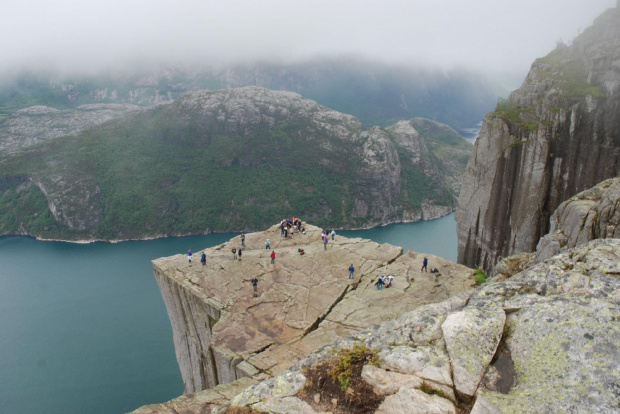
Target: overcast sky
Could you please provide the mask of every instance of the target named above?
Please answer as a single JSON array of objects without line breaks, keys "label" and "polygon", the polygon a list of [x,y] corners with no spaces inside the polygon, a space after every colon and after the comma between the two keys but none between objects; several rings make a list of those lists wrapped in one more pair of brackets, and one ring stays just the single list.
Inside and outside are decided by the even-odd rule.
[{"label": "overcast sky", "polygon": [[550,52],[558,40],[569,42],[590,25],[595,17],[616,4],[614,0],[311,0],[14,0],[5,0],[0,11],[0,69],[13,68],[26,64],[47,65],[51,63],[70,68],[112,65],[129,60],[138,61],[145,59],[229,61],[263,59],[301,59],[318,55],[360,55],[392,62],[451,68],[456,66],[493,71],[506,70],[525,73],[534,59]]}]

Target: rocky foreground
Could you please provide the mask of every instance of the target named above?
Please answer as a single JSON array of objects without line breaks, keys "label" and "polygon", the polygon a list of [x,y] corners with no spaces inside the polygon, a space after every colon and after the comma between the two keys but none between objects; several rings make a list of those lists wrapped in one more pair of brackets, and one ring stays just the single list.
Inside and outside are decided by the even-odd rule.
[{"label": "rocky foreground", "polygon": [[[207,261],[205,267],[199,263],[199,252],[194,252],[194,261],[190,264],[185,254],[153,260],[156,279],[167,307],[172,326],[176,352],[187,394],[224,384],[206,392],[231,396],[251,384],[281,373],[314,351],[335,341],[397,317],[424,304],[437,302],[471,289],[474,284],[472,270],[428,254],[429,268],[438,267],[441,273],[420,272],[424,255],[411,251],[403,255],[402,248],[386,244],[381,245],[368,240],[338,236],[324,248],[318,227],[306,226],[306,233],[285,239],[279,235],[279,227],[275,226],[267,231],[247,234],[241,260],[233,260],[232,248],[242,246],[239,236],[221,245],[205,250]],[[377,275],[394,275],[392,288],[379,290],[374,285]],[[258,297],[254,299],[250,279],[259,278]],[[349,279],[348,267],[352,263],[355,268],[355,279]],[[267,238],[271,241],[271,250],[264,249]],[[275,263],[271,264],[270,253],[276,251]],[[160,410],[163,405],[148,410]]]},{"label": "rocky foreground", "polygon": [[[576,413],[611,413],[620,411],[620,239],[597,240],[555,256],[501,282],[489,281],[479,290],[466,290],[469,278],[464,278],[462,292],[439,303],[428,303],[391,320],[379,321],[383,317],[404,308],[398,298],[424,290],[423,285],[434,286],[445,296],[460,277],[452,274],[453,283],[435,284],[428,275],[419,273],[420,255],[410,252],[378,268],[376,255],[388,258],[393,247],[360,240],[340,239],[325,252],[317,242],[307,250],[310,260],[325,263],[323,275],[332,275],[334,286],[347,285],[345,261],[332,262],[329,255],[353,255],[345,250],[359,243],[360,254],[346,258],[363,260],[367,270],[362,279],[348,285],[343,298],[308,337],[317,331],[326,340],[337,337],[335,328],[350,328],[343,320],[360,320],[373,314],[368,320],[374,327],[315,350],[288,370],[276,363],[271,366],[273,377],[257,384],[256,380],[269,376],[266,372],[209,390],[183,396],[168,403],[142,407],[135,413],[239,413],[262,412],[287,413],[352,412],[401,413],[472,413],[476,414],[565,412]],[[338,349],[351,349],[357,345],[372,350],[377,359],[364,365],[357,374],[359,383],[351,379],[351,386],[339,396],[328,393],[329,371],[324,368],[336,366]],[[156,269],[166,262],[176,269],[175,280],[185,274],[200,284],[199,265],[189,267],[182,256],[154,261]],[[371,277],[384,269],[400,276],[393,291],[377,291],[371,284]],[[292,275],[293,263],[300,263],[292,242],[283,241],[277,249],[282,252],[281,264]],[[271,276],[264,275],[263,292],[253,308],[273,303],[266,290],[276,290],[274,277],[279,272],[271,272]],[[249,250],[242,263],[229,261],[229,265],[249,269],[269,266],[257,264],[264,252]],[[376,408],[362,412],[355,398],[360,383],[368,388],[365,392]],[[334,312],[350,300],[348,296],[367,299],[364,306],[345,312]],[[255,321],[246,325],[249,338],[264,330],[254,316],[245,315]],[[249,286],[238,287],[240,302],[251,302]],[[194,283],[185,280],[181,285],[196,292],[201,289]],[[213,249],[227,255],[232,242]],[[294,348],[305,340],[301,336],[287,342]],[[285,350],[288,346],[274,342],[269,348]],[[315,233],[306,235],[311,243],[318,240]],[[236,282],[252,274],[232,276]],[[248,354],[247,345],[238,355]],[[259,242],[249,237],[246,244]],[[281,302],[279,309],[290,309]],[[316,286],[316,280],[306,285]]]}]

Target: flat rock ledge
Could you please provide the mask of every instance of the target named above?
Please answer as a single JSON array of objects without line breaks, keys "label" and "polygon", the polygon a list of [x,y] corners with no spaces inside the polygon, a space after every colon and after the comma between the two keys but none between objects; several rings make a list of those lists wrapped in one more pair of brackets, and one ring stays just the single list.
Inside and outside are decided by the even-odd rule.
[{"label": "flat rock ledge", "polygon": [[[334,349],[349,349],[355,344],[363,344],[379,353],[379,365],[363,367],[361,378],[373,388],[376,394],[386,396],[375,413],[457,413],[488,414],[511,413],[620,413],[620,239],[599,239],[551,258],[505,280],[488,282],[475,292],[464,292],[439,303],[424,305],[399,317],[337,341],[312,353],[287,370],[263,383],[250,386],[230,400],[208,411],[211,406],[194,407],[186,413],[210,412],[217,413],[251,408],[261,412],[286,413],[302,412],[311,414],[319,412],[303,397],[305,374],[320,363],[334,360]],[[149,411],[148,405],[136,413],[181,412],[174,399],[166,407],[176,407],[177,411]],[[429,387],[442,392],[426,393]]]},{"label": "flat rock ledge", "polygon": [[[185,395],[168,403],[141,407],[136,413],[172,412],[191,412],[187,408],[192,400],[204,408],[207,403],[220,408],[225,395],[256,382],[278,375],[319,348],[377,325],[385,323],[423,305],[439,302],[472,289],[475,283],[472,270],[432,255],[424,255],[413,251],[403,254],[403,248],[359,238],[348,238],[337,235],[324,249],[319,228],[307,224],[305,234],[295,234],[293,238],[281,238],[278,225],[266,231],[246,234],[241,260],[234,260],[231,248],[241,246],[240,235],[218,246],[204,250],[208,259],[204,267],[200,262],[200,251],[193,253],[193,264],[184,254],[153,260],[154,273],[170,318],[177,358],[185,385]],[[394,275],[392,288],[378,290],[374,284],[378,275]],[[436,267],[441,271],[437,274],[420,271],[425,256],[429,259],[429,269]],[[251,281],[254,277],[258,279],[258,297],[253,297]],[[449,367],[437,376],[449,382]],[[353,263],[356,277],[349,279],[348,268]],[[270,253],[276,251],[275,263],[271,264]],[[264,248],[266,239],[271,240],[271,249]]]}]

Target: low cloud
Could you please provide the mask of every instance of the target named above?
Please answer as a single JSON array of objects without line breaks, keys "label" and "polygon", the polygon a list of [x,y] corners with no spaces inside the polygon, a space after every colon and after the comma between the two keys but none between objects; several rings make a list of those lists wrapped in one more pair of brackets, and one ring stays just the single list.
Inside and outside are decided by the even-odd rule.
[{"label": "low cloud", "polygon": [[0,70],[31,66],[82,70],[116,66],[129,62],[194,62],[222,64],[258,60],[300,60],[319,55],[356,55],[395,63],[447,68],[456,66],[489,71],[526,71],[533,60],[548,53],[559,40],[569,42],[592,23],[593,19],[616,2],[612,0],[549,0],[541,1],[453,0],[423,1],[318,0],[314,1],[269,0],[257,1],[241,0],[223,1],[201,0],[27,0],[4,5],[0,17],[0,36],[4,39],[0,54]]}]

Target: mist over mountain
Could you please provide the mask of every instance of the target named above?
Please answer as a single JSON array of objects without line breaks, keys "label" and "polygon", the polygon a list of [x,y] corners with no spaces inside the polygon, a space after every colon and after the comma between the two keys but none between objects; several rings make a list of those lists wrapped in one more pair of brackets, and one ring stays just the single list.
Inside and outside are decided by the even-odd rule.
[{"label": "mist over mountain", "polygon": [[435,70],[387,64],[360,58],[324,58],[289,64],[263,61],[257,63],[226,66],[184,66],[160,65],[138,69],[125,68],[114,71],[88,72],[72,75],[48,71],[22,71],[0,80],[0,117],[31,105],[44,105],[59,109],[73,108],[80,105],[96,103],[120,103],[147,106],[173,100],[185,92],[207,89],[212,90],[250,86],[259,86],[274,90],[293,91],[338,111],[354,115],[366,126],[387,126],[399,120],[422,117],[445,123],[457,129],[472,127],[496,104],[498,96],[507,96],[509,79],[495,78],[467,70]]}]

